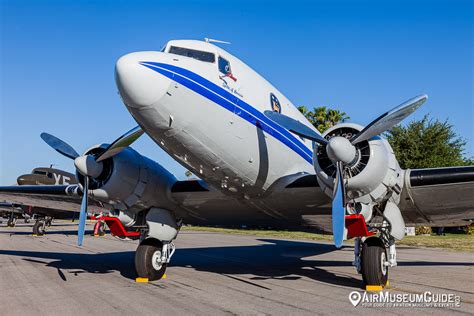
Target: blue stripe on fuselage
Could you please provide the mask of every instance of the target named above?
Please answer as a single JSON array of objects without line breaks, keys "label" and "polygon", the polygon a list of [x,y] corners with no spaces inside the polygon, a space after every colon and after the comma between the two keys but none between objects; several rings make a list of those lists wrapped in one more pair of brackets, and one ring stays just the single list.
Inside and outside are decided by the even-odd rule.
[{"label": "blue stripe on fuselage", "polygon": [[206,79],[186,69],[171,65],[153,62],[140,62],[140,64],[161,74],[181,84],[241,117],[247,121],[268,133],[286,145],[308,162],[312,164],[312,151],[307,147],[292,134],[288,131],[269,119],[261,112],[229,92]]}]

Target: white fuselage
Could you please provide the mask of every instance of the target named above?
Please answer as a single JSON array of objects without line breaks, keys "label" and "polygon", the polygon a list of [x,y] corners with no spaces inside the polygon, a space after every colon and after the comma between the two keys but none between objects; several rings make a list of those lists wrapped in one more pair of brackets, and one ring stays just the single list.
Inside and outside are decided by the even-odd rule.
[{"label": "white fuselage", "polygon": [[[258,196],[262,194],[279,180],[306,173],[314,173],[312,162],[312,143],[289,132],[267,118],[262,112],[272,109],[275,99],[282,113],[300,121],[314,129],[311,125],[292,103],[267,81],[245,64],[220,48],[209,43],[197,41],[170,41],[162,52],[139,52],[126,55],[119,59],[116,66],[116,81],[122,98],[128,109],[147,134],[162,148],[175,159],[209,184],[229,194],[234,194],[245,197]],[[214,61],[205,61],[169,52],[172,47],[194,51],[214,54]],[[220,62],[229,64],[231,70],[227,75],[219,71]]]}]

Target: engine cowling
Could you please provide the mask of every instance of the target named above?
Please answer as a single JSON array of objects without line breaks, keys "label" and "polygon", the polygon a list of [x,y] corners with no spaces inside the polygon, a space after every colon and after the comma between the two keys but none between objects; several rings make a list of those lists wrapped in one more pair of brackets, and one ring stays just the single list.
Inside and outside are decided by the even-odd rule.
[{"label": "engine cowling", "polygon": [[[89,183],[90,193],[95,199],[110,205],[113,209],[121,211],[127,211],[127,213],[139,211],[153,207],[168,207],[171,202],[170,193],[172,185],[177,181],[173,175],[158,163],[140,154],[128,146],[122,151],[114,156],[103,161],[103,166],[102,171],[99,176],[92,178]],[[87,150],[85,154],[89,154],[98,155],[105,150],[106,145],[100,145]],[[77,171],[77,177],[80,183],[84,184],[84,176]]]},{"label": "engine cowling", "polygon": [[[378,136],[369,140],[361,142],[355,145],[356,153],[354,160],[346,165],[345,173],[347,194],[348,202],[357,202],[365,204],[377,203],[392,196],[396,197],[401,191],[403,183],[403,175],[396,159],[392,148],[386,140]],[[319,185],[328,196],[332,197],[333,193],[334,178],[336,174],[336,168],[329,157],[325,146],[319,146],[314,152],[313,161]],[[350,123],[341,123],[327,130],[323,135],[327,139],[336,136],[342,136],[349,139],[363,129],[361,125]]]}]

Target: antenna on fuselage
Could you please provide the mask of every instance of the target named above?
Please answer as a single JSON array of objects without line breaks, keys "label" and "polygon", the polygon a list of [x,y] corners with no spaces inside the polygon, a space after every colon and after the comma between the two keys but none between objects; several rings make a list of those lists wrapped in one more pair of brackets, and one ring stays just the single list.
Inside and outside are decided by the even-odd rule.
[{"label": "antenna on fuselage", "polygon": [[204,41],[208,43],[216,43],[227,44],[231,44],[230,42],[218,40],[217,39],[205,38],[204,37]]}]

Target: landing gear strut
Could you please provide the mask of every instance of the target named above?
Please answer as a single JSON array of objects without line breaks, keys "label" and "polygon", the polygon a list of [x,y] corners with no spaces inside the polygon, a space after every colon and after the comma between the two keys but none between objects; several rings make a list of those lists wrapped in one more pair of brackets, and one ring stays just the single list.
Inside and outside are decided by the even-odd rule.
[{"label": "landing gear strut", "polygon": [[161,279],[165,273],[168,264],[175,250],[174,244],[170,242],[165,243],[153,238],[147,238],[141,242],[136,251],[135,258],[135,267],[138,277],[147,278],[152,281]]},{"label": "landing gear strut", "polygon": [[104,236],[105,234],[105,222],[101,220],[100,220],[98,221],[97,221],[94,227],[93,234],[95,236]]},{"label": "landing gear strut", "polygon": [[17,219],[13,212],[12,212],[7,222],[7,226],[10,227],[15,227]]}]

